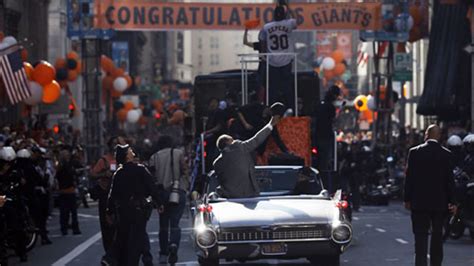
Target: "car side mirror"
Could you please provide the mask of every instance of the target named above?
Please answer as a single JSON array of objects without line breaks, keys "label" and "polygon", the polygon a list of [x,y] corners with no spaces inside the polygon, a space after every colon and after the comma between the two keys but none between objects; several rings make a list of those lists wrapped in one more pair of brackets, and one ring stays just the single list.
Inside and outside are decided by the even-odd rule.
[{"label": "car side mirror", "polygon": [[329,197],[329,192],[325,189],[323,189],[320,193],[321,195],[325,197]]}]

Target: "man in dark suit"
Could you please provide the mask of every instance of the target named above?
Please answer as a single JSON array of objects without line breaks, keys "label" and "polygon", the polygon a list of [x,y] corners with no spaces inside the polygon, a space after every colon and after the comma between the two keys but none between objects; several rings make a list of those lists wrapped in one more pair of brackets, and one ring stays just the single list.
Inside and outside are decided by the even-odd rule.
[{"label": "man in dark suit", "polygon": [[254,171],[255,164],[252,152],[270,135],[274,127],[280,120],[281,115],[273,115],[269,123],[265,126],[251,138],[245,141],[235,140],[230,135],[223,135],[219,137],[216,144],[221,153],[213,163],[220,187],[218,189],[218,193],[222,196],[228,198],[232,198],[255,197],[259,195],[259,187],[256,181]]},{"label": "man in dark suit", "polygon": [[431,229],[430,255],[431,265],[441,265],[443,257],[442,236],[442,231],[443,223],[448,211],[456,212],[456,208],[453,202],[453,196],[454,180],[452,174],[452,156],[450,151],[439,144],[441,133],[439,126],[435,125],[430,125],[425,132],[425,143],[410,149],[408,154],[405,185],[404,192],[404,200],[405,208],[411,211],[412,227],[415,238],[415,266],[427,266],[428,240],[428,235]]}]

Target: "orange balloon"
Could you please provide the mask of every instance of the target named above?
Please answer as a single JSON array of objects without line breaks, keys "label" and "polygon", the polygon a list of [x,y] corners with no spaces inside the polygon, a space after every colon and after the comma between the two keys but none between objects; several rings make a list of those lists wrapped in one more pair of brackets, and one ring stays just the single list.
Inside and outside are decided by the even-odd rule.
[{"label": "orange balloon", "polygon": [[117,117],[119,121],[124,122],[125,122],[127,118],[128,110],[127,110],[123,108],[124,109],[120,109],[117,113]]},{"label": "orange balloon", "polygon": [[72,51],[68,52],[68,53],[66,57],[68,59],[73,59],[77,61],[79,58],[79,54],[78,56],[77,52],[73,51]]},{"label": "orange balloon", "polygon": [[127,81],[127,88],[130,88],[132,85],[133,81],[131,77],[129,77],[131,76],[127,74],[127,75],[124,76],[124,77]]},{"label": "orange balloon", "polygon": [[21,55],[22,61],[27,61],[28,57],[28,51],[24,48],[22,48],[21,51]]},{"label": "orange balloon", "polygon": [[326,80],[330,80],[335,77],[334,71],[332,70],[324,70],[324,77]]},{"label": "orange balloon", "polygon": [[63,58],[57,58],[55,62],[55,67],[56,69],[65,68],[67,67],[67,61]]},{"label": "orange balloon", "polygon": [[124,76],[125,73],[124,69],[123,69],[119,67],[115,68],[114,69],[112,72],[112,76],[116,78],[119,77]]},{"label": "orange balloon", "polygon": [[68,81],[75,81],[77,78],[79,74],[77,71],[73,70],[68,70]]},{"label": "orange balloon", "polygon": [[114,78],[111,76],[108,75],[102,79],[102,88],[106,90],[111,90],[113,87]]},{"label": "orange balloon", "polygon": [[51,83],[55,78],[56,74],[55,68],[49,63],[45,61],[40,61],[40,63],[35,67],[33,72],[32,75],[32,79],[40,84],[44,86]]},{"label": "orange balloon", "polygon": [[32,74],[34,70],[34,69],[30,63],[26,62],[23,63],[25,70],[26,74],[28,79],[31,80],[32,78]]},{"label": "orange balloon", "polygon": [[101,65],[102,69],[109,73],[111,73],[113,72],[115,68],[114,63],[110,58],[104,55],[102,55],[101,58]]},{"label": "orange balloon", "polygon": [[366,110],[362,112],[361,112],[359,117],[360,117],[361,120],[364,120],[368,122],[368,123],[372,123],[374,118],[374,113],[370,110]]},{"label": "orange balloon", "polygon": [[333,70],[331,71],[333,71],[335,76],[343,75],[346,70],[346,66],[342,63],[337,63]]},{"label": "orange balloon", "polygon": [[331,56],[334,60],[337,63],[335,64],[340,63],[344,60],[344,55],[342,51],[337,50],[333,52],[332,52]]},{"label": "orange balloon", "polygon": [[260,20],[258,19],[254,19],[256,20],[250,20],[245,22],[244,24],[246,29],[254,29],[260,26]]},{"label": "orange balloon", "polygon": [[122,109],[128,110],[126,111],[133,109],[135,106],[133,102],[132,101],[128,101],[124,103],[124,108]]},{"label": "orange balloon", "polygon": [[113,89],[110,90],[111,96],[113,98],[120,98],[118,97],[122,96],[122,92],[117,91]]},{"label": "orange balloon", "polygon": [[43,96],[42,101],[47,104],[49,104],[53,103],[60,97],[61,91],[60,85],[55,81],[54,80],[49,84],[45,85],[43,88]]}]

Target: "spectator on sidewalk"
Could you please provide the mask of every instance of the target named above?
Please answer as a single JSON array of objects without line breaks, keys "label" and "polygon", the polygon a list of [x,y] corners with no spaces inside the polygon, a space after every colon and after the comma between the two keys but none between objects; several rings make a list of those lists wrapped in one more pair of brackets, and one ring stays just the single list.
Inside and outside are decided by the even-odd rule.
[{"label": "spectator on sidewalk", "polygon": [[60,152],[59,159],[59,163],[58,168],[56,174],[56,178],[58,182],[59,201],[60,217],[60,224],[62,235],[64,236],[68,234],[69,224],[69,220],[71,217],[71,224],[72,230],[74,235],[78,235],[82,233],[79,229],[79,225],[77,216],[76,191],[75,172],[73,166],[71,162],[71,155],[70,150],[68,146],[63,146]]}]

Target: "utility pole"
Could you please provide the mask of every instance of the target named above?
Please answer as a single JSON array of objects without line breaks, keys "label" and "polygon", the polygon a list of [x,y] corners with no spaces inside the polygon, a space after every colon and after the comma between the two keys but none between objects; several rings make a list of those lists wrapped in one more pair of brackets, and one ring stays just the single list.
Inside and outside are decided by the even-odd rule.
[{"label": "utility pole", "polygon": [[471,43],[469,47],[471,58],[471,125],[470,123],[471,128],[471,132],[474,132],[474,73],[473,75],[474,67],[474,2],[471,7],[471,17],[470,21],[471,37]]}]

